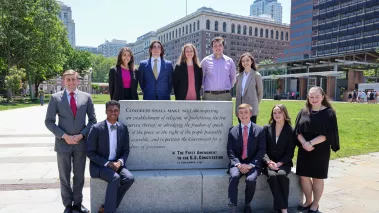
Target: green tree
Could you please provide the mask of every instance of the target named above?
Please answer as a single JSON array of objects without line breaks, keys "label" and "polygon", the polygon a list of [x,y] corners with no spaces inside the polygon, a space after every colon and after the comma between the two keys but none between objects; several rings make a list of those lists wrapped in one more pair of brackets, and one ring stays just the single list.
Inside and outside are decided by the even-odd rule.
[{"label": "green tree", "polygon": [[[25,78],[25,69],[17,69],[17,67],[12,67],[9,71],[8,75],[6,76],[5,77],[5,84],[8,91],[15,94],[16,93],[22,88],[22,82]],[[11,99],[7,99],[8,102],[12,100]],[[12,97],[12,94],[9,96],[7,97]]]},{"label": "green tree", "polygon": [[116,59],[112,58],[107,58],[102,55],[97,55],[93,54],[91,57],[92,75],[92,82],[108,82],[108,75],[110,68],[116,64]]},{"label": "green tree", "polygon": [[63,68],[65,70],[71,69],[76,71],[80,74],[79,75],[83,76],[87,74],[89,69],[91,66],[91,53],[90,53],[87,51],[78,50],[71,48],[69,48],[67,52],[66,50],[67,57],[67,60],[64,65]]},{"label": "green tree", "polygon": [[0,72],[7,75],[11,67],[16,66],[20,68],[24,68],[29,82],[29,87],[34,82],[37,93],[39,84],[43,81],[62,72],[62,66],[66,59],[64,51],[68,45],[67,35],[67,31],[59,19],[57,15],[59,11],[59,6],[55,0],[0,0],[0,49],[5,50],[0,52],[0,56],[7,67]]}]

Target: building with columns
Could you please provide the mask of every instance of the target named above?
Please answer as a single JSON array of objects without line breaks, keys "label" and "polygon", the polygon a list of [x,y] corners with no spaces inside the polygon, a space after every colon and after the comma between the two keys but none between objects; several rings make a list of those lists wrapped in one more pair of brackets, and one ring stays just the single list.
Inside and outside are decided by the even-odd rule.
[{"label": "building with columns", "polygon": [[133,43],[132,52],[133,50],[135,64],[138,65],[140,62],[141,61],[146,59],[149,58],[149,47],[152,41],[157,40],[156,32],[155,31],[151,31],[139,37],[138,37],[136,41],[136,42]]},{"label": "building with columns", "polygon": [[289,25],[279,23],[262,18],[249,16],[242,16],[216,11],[210,8],[202,7],[195,12],[186,16],[163,27],[158,29],[156,33],[157,38],[164,44],[165,52],[165,58],[175,63],[180,55],[182,47],[187,43],[191,43],[195,45],[198,50],[198,55],[200,60],[206,56],[212,53],[211,40],[215,37],[220,36],[225,39],[225,46],[224,53],[233,59],[237,65],[241,53],[249,52],[252,53],[257,62],[267,59],[275,59],[278,55],[282,53],[285,47],[289,45]]}]

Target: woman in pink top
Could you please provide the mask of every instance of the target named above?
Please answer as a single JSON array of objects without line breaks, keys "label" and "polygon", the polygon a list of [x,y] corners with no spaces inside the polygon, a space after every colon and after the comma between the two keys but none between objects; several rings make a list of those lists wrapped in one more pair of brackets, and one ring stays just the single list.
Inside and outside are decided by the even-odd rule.
[{"label": "woman in pink top", "polygon": [[200,90],[202,86],[202,81],[203,75],[197,55],[197,50],[193,44],[187,44],[183,46],[181,54],[178,60],[175,68],[173,74],[173,78],[172,82],[176,100],[200,100]]},{"label": "woman in pink top", "polygon": [[111,100],[138,100],[137,88],[138,84],[138,75],[139,75],[138,71],[134,70],[134,57],[131,49],[127,47],[123,47],[118,54],[117,65],[109,70],[109,88],[110,96]]}]

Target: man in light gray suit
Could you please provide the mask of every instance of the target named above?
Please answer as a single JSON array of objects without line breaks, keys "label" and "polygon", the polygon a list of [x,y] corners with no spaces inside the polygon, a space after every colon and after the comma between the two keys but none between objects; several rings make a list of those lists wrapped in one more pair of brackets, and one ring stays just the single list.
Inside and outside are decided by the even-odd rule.
[{"label": "man in light gray suit", "polygon": [[[61,195],[63,203],[65,207],[64,213],[87,213],[90,211],[82,205],[83,196],[82,191],[84,184],[84,176],[86,161],[86,144],[85,140],[92,125],[96,123],[94,107],[90,94],[78,90],[77,86],[79,82],[78,73],[72,70],[68,70],[64,72],[62,79],[64,81],[65,89],[52,95],[48,107],[45,120],[45,125],[55,136],[55,150],[57,153],[57,158],[60,182],[61,186]],[[73,188],[71,188],[70,180],[71,174],[71,167],[73,167]],[[56,123],[56,115],[58,115],[58,126]],[[86,125],[86,114],[88,117],[88,122]]]}]

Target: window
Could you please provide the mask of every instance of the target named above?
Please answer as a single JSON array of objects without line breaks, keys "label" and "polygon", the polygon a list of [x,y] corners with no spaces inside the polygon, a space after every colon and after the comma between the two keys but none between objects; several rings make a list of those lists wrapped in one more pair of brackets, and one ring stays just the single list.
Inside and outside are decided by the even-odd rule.
[{"label": "window", "polygon": [[181,28],[179,28],[179,37],[181,37]]},{"label": "window", "polygon": [[235,33],[235,26],[236,25],[232,24],[232,33]]},{"label": "window", "polygon": [[255,31],[255,36],[258,36],[258,28],[256,26]]},{"label": "window", "polygon": [[200,26],[200,21],[198,19],[197,24],[197,30],[199,30]]},{"label": "window", "polygon": [[227,28],[226,22],[223,22],[223,32],[226,32],[226,26]]},{"label": "window", "polygon": [[260,32],[260,37],[263,37],[263,29],[261,27]]},{"label": "window", "polygon": [[252,36],[252,27],[250,25],[249,30],[249,35]]},{"label": "window", "polygon": [[176,28],[175,35],[176,39],[178,36],[178,30]]},{"label": "window", "polygon": [[237,30],[237,34],[241,34],[241,25],[238,25]]},{"label": "window", "polygon": [[284,40],[284,34],[282,30],[281,33],[281,40]]},{"label": "window", "polygon": [[209,30],[210,30],[210,21],[208,19],[206,22],[206,29]]},{"label": "window", "polygon": [[67,18],[67,13],[64,13],[64,18]]},{"label": "window", "polygon": [[218,21],[215,21],[215,25],[214,28],[215,26],[215,31],[218,31]]},{"label": "window", "polygon": [[189,24],[189,28],[191,30],[189,30],[191,34],[192,32],[192,26],[193,25]]},{"label": "window", "polygon": [[197,23],[193,22],[193,31],[197,30],[196,29],[196,24]]},{"label": "window", "polygon": [[188,34],[188,25],[186,25],[186,34]]},{"label": "window", "polygon": [[268,38],[269,37],[268,33],[269,35],[269,30],[267,28],[265,31],[265,37]]},{"label": "window", "polygon": [[243,26],[243,35],[246,35],[247,33],[247,27],[245,26]]},{"label": "window", "polygon": [[279,37],[279,33],[280,32],[276,31],[276,35],[275,39],[277,39],[278,41]]},{"label": "window", "polygon": [[271,39],[275,38],[274,37],[274,32],[275,31],[271,30]]},{"label": "window", "polygon": [[285,40],[288,41],[289,39],[289,35],[287,31],[285,35]]}]

